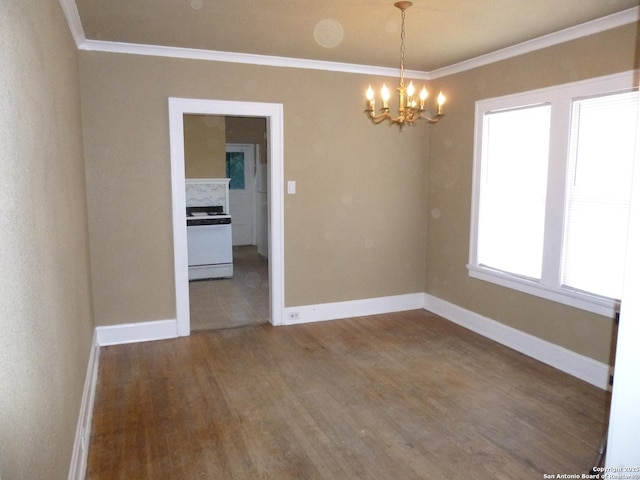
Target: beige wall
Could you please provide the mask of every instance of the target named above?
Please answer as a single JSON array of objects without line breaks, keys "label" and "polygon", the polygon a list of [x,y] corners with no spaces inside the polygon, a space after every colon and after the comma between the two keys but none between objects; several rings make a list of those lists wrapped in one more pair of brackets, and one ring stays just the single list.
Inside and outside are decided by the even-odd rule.
[{"label": "beige wall", "polygon": [[267,163],[268,160],[267,155],[266,126],[266,119],[257,117],[233,117],[229,116],[224,118],[226,119],[226,139],[227,143],[248,143],[258,145],[260,157],[260,163]]},{"label": "beige wall", "polygon": [[226,178],[226,151],[225,147],[227,143],[248,144],[258,145],[261,163],[267,163],[266,119],[258,117],[240,117],[209,115],[194,115],[184,114],[185,178]]},{"label": "beige wall", "polygon": [[77,54],[58,0],[3,0],[0,5],[0,200],[0,474],[3,480],[41,479],[67,479],[93,330],[90,291],[87,222],[80,114]]},{"label": "beige wall", "polygon": [[[284,110],[284,169],[286,179],[297,180],[297,194],[285,196],[284,216],[285,305],[290,306],[342,301],[424,291],[425,225],[427,128],[399,130],[370,124],[363,114],[365,88],[373,79],[359,75],[92,52],[80,52],[83,118],[90,217],[90,235],[96,323],[104,325],[175,318],[169,143],[167,97],[176,97],[282,103]],[[144,206],[152,206],[153,216]]]},{"label": "beige wall", "polygon": [[[297,180],[298,194],[285,196],[285,305],[292,306],[351,300],[423,291],[601,361],[609,360],[610,323],[604,318],[469,278],[466,269],[469,236],[474,102],[479,99],[592,77],[634,68],[636,26],[628,26],[438,80],[449,97],[446,117],[437,125],[403,130],[371,125],[362,114],[364,88],[377,80],[359,75],[92,52],[81,52],[80,57],[94,299],[96,322],[101,325],[175,318],[173,277],[167,96],[280,103],[284,106],[284,180]],[[151,218],[142,206],[153,204],[155,215]]]},{"label": "beige wall", "polygon": [[473,152],[474,107],[477,100],[545,87],[633,69],[637,66],[635,49],[637,33],[635,24],[448,77],[438,80],[449,93],[448,121],[431,130],[431,139],[429,163],[427,265],[427,292],[445,300],[600,361],[608,362],[610,353],[611,321],[605,318],[504,288],[469,277],[466,267],[468,260]]},{"label": "beige wall", "polygon": [[184,115],[184,140],[185,178],[226,178],[225,160],[226,159],[225,140],[226,135],[224,117],[205,115]]}]

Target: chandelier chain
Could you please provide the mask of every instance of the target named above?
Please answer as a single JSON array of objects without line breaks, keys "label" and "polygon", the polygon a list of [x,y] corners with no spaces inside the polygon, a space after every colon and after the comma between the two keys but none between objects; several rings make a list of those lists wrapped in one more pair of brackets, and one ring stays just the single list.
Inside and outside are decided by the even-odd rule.
[{"label": "chandelier chain", "polygon": [[401,10],[401,36],[400,34],[401,40],[401,46],[400,51],[401,55],[400,68],[400,87],[404,87],[404,66],[405,44],[405,17],[406,11],[403,7]]}]

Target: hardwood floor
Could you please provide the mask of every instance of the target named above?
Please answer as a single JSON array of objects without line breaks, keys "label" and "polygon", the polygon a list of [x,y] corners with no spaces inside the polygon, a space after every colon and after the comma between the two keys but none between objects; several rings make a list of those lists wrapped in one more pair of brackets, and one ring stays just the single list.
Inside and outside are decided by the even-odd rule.
[{"label": "hardwood floor", "polygon": [[608,394],[592,386],[422,310],[286,327],[265,325],[197,333],[178,339],[102,348],[88,464],[87,479],[385,479],[541,479],[545,473],[587,474],[597,451],[608,410]]},{"label": "hardwood floor", "polygon": [[269,323],[270,316],[269,305],[268,263],[266,259],[258,255],[256,246],[233,247],[234,269],[234,274],[232,278],[200,280],[189,282],[191,331],[200,330],[234,328],[239,326],[254,325]]}]

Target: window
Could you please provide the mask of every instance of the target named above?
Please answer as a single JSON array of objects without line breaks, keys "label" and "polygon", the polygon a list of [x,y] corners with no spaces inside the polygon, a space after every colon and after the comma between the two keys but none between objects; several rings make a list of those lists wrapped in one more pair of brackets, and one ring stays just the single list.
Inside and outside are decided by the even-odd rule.
[{"label": "window", "polygon": [[229,189],[239,189],[241,190],[245,188],[245,171],[244,152],[226,152],[226,174],[227,178],[230,178]]},{"label": "window", "polygon": [[632,172],[637,135],[638,91],[631,89],[633,78],[630,73],[478,102],[476,103],[476,141],[474,159],[474,186],[469,271],[471,276],[598,313],[611,315],[621,295]]},{"label": "window", "polygon": [[548,156],[550,105],[543,105],[533,107],[496,112],[488,112],[485,116],[485,124],[483,139],[482,187],[481,191],[478,254],[479,263],[501,270],[526,277],[539,278],[541,273]]},{"label": "window", "polygon": [[616,299],[621,297],[629,208],[635,143],[638,100],[636,92],[632,92],[573,101],[571,136],[569,155],[569,178],[567,190],[564,242],[563,284],[581,290]]}]

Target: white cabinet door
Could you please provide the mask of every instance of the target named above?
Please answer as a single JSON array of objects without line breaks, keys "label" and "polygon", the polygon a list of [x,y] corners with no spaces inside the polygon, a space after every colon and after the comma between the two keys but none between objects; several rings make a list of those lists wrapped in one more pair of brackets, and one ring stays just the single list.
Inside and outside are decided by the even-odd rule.
[{"label": "white cabinet door", "polygon": [[232,263],[233,259],[231,240],[232,225],[213,225],[191,226],[187,226],[188,265],[191,266]]}]

